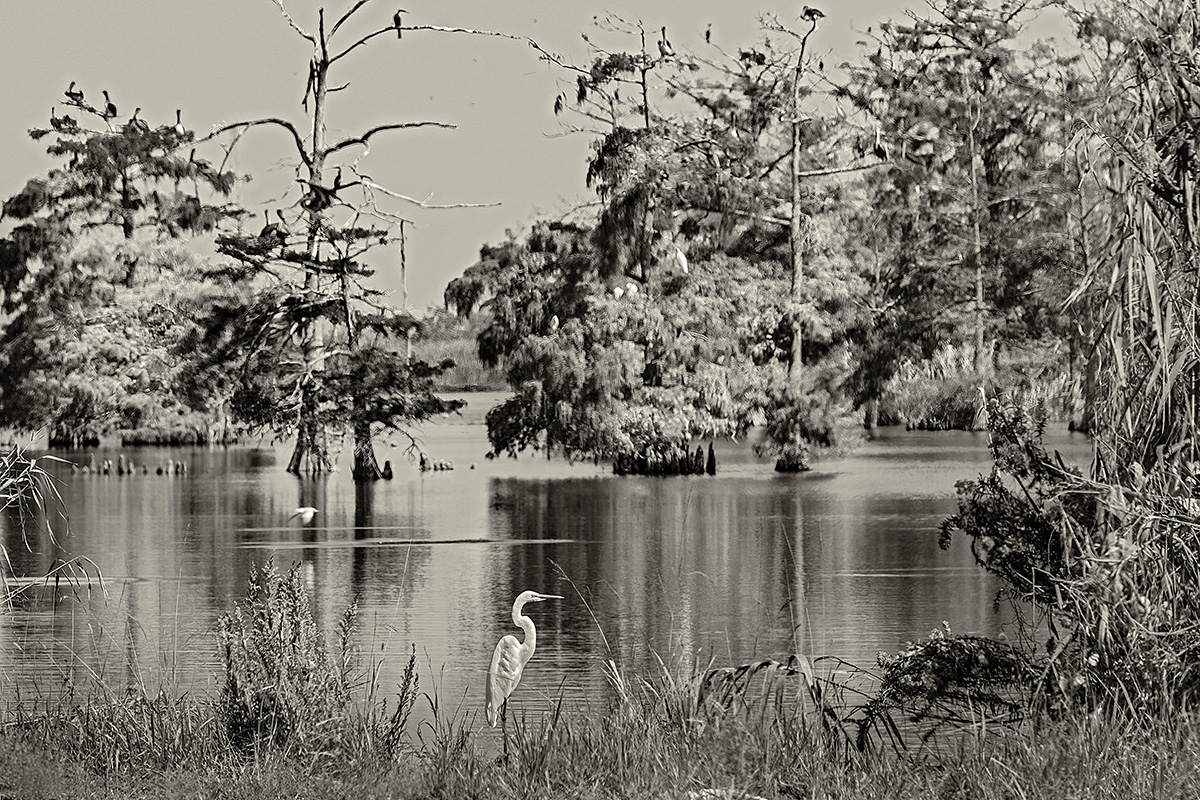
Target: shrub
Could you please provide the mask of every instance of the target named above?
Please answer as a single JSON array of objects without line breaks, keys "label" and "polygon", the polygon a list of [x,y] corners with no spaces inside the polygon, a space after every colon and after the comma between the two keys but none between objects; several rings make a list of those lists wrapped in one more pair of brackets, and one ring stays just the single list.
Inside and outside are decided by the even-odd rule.
[{"label": "shrub", "polygon": [[[1072,705],[1115,708],[1135,716],[1155,715],[1194,701],[1200,666],[1200,506],[1194,498],[1195,476],[1189,466],[1177,461],[1163,461],[1147,474],[1137,467],[1130,485],[1089,480],[1047,453],[1041,444],[1045,412],[991,402],[988,409],[994,467],[991,475],[958,483],[959,512],[943,525],[943,547],[956,529],[968,535],[977,560],[1007,583],[1007,594],[1037,610],[1045,624],[1025,627],[1019,643],[1030,665],[1024,681],[1041,705],[1054,711]],[[1044,647],[1035,639],[1047,631]],[[926,656],[935,652],[927,643]]]},{"label": "shrub", "polygon": [[236,607],[220,619],[219,632],[226,680],[219,700],[223,723],[234,746],[244,751],[255,751],[266,746],[288,753],[315,753],[324,751],[345,736],[350,718],[352,649],[348,640],[357,609],[353,603],[347,608],[338,626],[337,660],[331,660],[315,622],[299,564],[282,576],[270,559],[262,569],[251,573],[245,607]]}]

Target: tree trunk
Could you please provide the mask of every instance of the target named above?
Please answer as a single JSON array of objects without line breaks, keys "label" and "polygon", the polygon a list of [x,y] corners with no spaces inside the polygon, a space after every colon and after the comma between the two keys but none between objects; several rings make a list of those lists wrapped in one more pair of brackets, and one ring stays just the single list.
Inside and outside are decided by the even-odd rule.
[{"label": "tree trunk", "polygon": [[979,121],[978,115],[971,122],[969,129],[969,141],[971,165],[971,179],[973,203],[972,214],[973,230],[974,302],[974,352],[973,365],[976,373],[990,372],[991,358],[984,359],[984,340],[985,332],[981,221],[982,210],[979,195],[975,132]]},{"label": "tree trunk", "polygon": [[[306,326],[300,331],[305,369],[310,379],[303,382],[301,389],[301,413],[296,444],[288,469],[292,473],[329,471],[332,467],[325,444],[326,434],[317,416],[316,389],[324,371],[324,336],[319,323]],[[326,155],[325,106],[327,91],[328,54],[324,51],[324,19],[322,10],[321,15],[320,51],[313,61],[313,115],[311,161],[309,168],[309,181],[321,185],[323,167]],[[310,209],[308,213],[309,223],[308,246],[309,262],[315,264],[319,256],[318,232],[321,220],[321,210]],[[318,277],[317,269],[309,268],[305,274],[304,289],[309,302],[315,302]]]},{"label": "tree trunk", "polygon": [[379,480],[382,475],[374,450],[369,421],[359,420],[354,423],[354,455],[353,478],[356,482],[363,482]]},{"label": "tree trunk", "polygon": [[[789,357],[787,379],[787,395],[795,404],[802,392],[803,327],[799,311],[804,296],[803,271],[803,248],[806,237],[806,221],[801,210],[800,165],[801,148],[800,103],[800,81],[802,74],[804,53],[802,46],[795,72],[793,83],[793,104],[791,168],[791,187],[792,191],[790,229],[791,281],[789,311],[791,325],[792,341]],[[777,442],[782,449],[774,469],[779,472],[798,472],[809,468],[802,443],[792,441]]]}]

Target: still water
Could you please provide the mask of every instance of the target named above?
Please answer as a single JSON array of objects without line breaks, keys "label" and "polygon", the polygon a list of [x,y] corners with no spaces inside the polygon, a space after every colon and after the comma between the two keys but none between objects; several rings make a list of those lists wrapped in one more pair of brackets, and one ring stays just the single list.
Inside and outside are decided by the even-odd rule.
[{"label": "still water", "polygon": [[[435,693],[443,709],[475,713],[482,708],[485,672],[496,640],[509,631],[512,598],[527,588],[566,597],[527,608],[539,627],[538,651],[509,709],[537,711],[559,697],[588,708],[606,693],[601,664],[610,658],[636,671],[665,659],[726,665],[790,654],[833,655],[870,668],[878,651],[893,651],[947,621],[955,632],[996,634],[1007,620],[994,606],[998,583],[976,566],[965,541],[939,550],[937,527],[955,508],[954,483],[989,470],[985,433],[888,431],[847,458],[827,461],[808,474],[780,476],[742,445],[719,445],[720,473],[715,477],[659,478],[615,477],[604,467],[533,458],[487,460],[484,428],[447,422],[426,426],[420,441],[433,458],[454,460],[454,471],[419,472],[399,447],[380,447],[396,478],[356,488],[347,466],[324,480],[300,480],[283,472],[290,451],[284,446],[126,450],[136,463],[152,465],[148,474],[97,476],[54,467],[70,524],[53,520],[60,542],[54,547],[42,525],[10,515],[0,522],[3,542],[18,580],[44,575],[58,559],[85,556],[103,578],[75,586],[32,582],[11,613],[0,614],[0,697],[9,701],[58,693],[73,682],[96,677],[118,690],[130,685],[200,693],[220,690],[216,619],[243,596],[251,570],[272,555],[282,568],[300,562],[322,626],[329,632],[349,602],[359,601],[358,640],[365,654],[383,659],[382,688],[395,687],[411,647],[417,648],[423,690]],[[1048,440],[1070,460],[1087,461],[1088,441],[1062,433]],[[158,476],[154,467],[170,458],[188,464],[187,476]],[[289,518],[298,505],[321,509],[308,525]],[[100,449],[96,459],[117,458],[117,451]],[[59,454],[85,463],[91,453]]]}]

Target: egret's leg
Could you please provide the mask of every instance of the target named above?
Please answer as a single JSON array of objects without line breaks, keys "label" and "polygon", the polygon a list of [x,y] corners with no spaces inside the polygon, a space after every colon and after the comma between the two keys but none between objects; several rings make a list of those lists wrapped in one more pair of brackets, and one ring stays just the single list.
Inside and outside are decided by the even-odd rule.
[{"label": "egret's leg", "polygon": [[502,727],[502,734],[504,760],[506,763],[508,758],[507,743],[506,713],[508,700],[506,698],[501,707],[500,712]]}]

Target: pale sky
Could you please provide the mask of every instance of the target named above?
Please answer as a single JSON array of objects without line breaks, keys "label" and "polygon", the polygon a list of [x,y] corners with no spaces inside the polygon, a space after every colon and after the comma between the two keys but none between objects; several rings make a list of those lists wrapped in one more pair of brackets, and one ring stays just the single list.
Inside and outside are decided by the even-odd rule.
[{"label": "pale sky", "polygon": [[[443,286],[475,261],[481,244],[501,241],[507,228],[522,232],[539,216],[555,216],[592,199],[584,184],[589,141],[582,135],[565,135],[551,107],[564,79],[574,81],[522,42],[457,34],[410,32],[401,40],[382,35],[335,66],[331,82],[350,82],[349,88],[332,96],[328,121],[331,138],[383,123],[426,120],[457,124],[457,130],[424,129],[378,135],[361,167],[378,182],[401,193],[437,203],[502,203],[494,208],[429,211],[398,202],[392,209],[417,223],[407,234],[410,308],[440,305]],[[149,124],[173,123],[176,107],[199,137],[221,123],[267,116],[286,116],[304,130],[302,100],[310,46],[286,24],[274,0],[4,0],[0,32],[0,88],[5,113],[0,124],[0,195],[8,197],[52,166],[43,142],[31,142],[27,129],[47,126],[52,105],[64,114],[63,93],[71,79],[97,104],[107,88],[123,119],[138,105]],[[593,18],[612,12],[656,30],[664,24],[676,49],[705,53],[704,30],[711,23],[713,43],[732,51],[759,39],[758,18],[771,13],[794,25],[804,4],[777,0],[738,2],[702,0],[569,0],[372,0],[356,15],[357,25],[338,32],[342,39],[389,24],[394,10],[402,3],[405,23],[479,28],[533,38],[542,46],[580,64],[589,57],[580,32],[615,49],[632,49],[636,43],[599,31]],[[244,136],[231,166],[255,178],[236,197],[261,219],[261,209],[296,202],[291,141],[279,127],[262,127]],[[857,0],[817,3],[826,16],[813,42],[829,65],[855,57],[866,29],[921,3]],[[299,25],[315,30],[319,3],[313,0],[282,0]],[[377,265],[379,286],[398,290],[398,258]],[[350,0],[326,0],[326,18],[334,20],[350,6]],[[204,155],[219,161],[220,151],[212,148]]]}]

